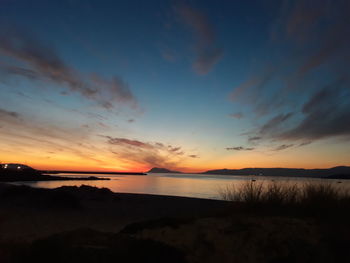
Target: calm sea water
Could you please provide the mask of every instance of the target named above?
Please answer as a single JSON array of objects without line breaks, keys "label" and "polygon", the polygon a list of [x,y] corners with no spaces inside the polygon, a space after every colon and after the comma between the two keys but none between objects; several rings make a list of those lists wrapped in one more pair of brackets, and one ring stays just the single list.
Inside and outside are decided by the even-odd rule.
[{"label": "calm sea water", "polygon": [[25,182],[20,184],[30,185],[34,187],[49,188],[56,188],[62,186],[75,186],[86,185],[98,187],[105,187],[114,192],[129,193],[137,193],[163,195],[193,197],[211,199],[220,199],[219,193],[219,189],[233,184],[238,187],[250,180],[253,180],[266,182],[277,181],[301,185],[306,182],[325,183],[333,183],[340,187],[345,187],[350,189],[350,180],[338,180],[306,178],[267,177],[245,176],[210,175],[194,174],[150,174],[146,175],[94,175],[60,174],[60,176],[84,177],[93,176],[108,178],[112,180],[92,181],[57,181],[35,182]]}]

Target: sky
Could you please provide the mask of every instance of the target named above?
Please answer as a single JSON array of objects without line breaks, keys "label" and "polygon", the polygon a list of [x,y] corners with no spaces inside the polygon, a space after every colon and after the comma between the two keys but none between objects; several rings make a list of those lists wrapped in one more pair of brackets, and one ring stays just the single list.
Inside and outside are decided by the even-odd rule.
[{"label": "sky", "polygon": [[346,0],[290,1],[270,0],[266,1],[142,0],[115,1],[77,0],[42,1],[36,0],[0,0],[0,162],[24,163],[38,169],[112,171],[146,171],[155,166],[187,172],[198,172],[211,169],[257,167],[278,167],[323,168],[350,164],[350,11],[350,2]]}]

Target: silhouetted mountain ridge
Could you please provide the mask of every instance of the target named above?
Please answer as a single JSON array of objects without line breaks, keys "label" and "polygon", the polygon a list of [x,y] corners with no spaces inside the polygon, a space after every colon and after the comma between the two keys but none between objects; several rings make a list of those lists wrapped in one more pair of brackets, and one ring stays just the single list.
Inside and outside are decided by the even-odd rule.
[{"label": "silhouetted mountain ridge", "polygon": [[169,170],[165,168],[161,168],[155,167],[151,169],[146,173],[182,173],[178,171],[175,171]]},{"label": "silhouetted mountain ridge", "polygon": [[202,173],[203,174],[211,174],[234,175],[242,175],[273,176],[277,176],[300,177],[322,177],[326,178],[328,177],[332,178],[334,176],[339,174],[343,175],[350,174],[350,166],[338,166],[333,168],[321,169],[314,169],[292,168],[254,168],[232,169],[225,169],[209,170]]}]

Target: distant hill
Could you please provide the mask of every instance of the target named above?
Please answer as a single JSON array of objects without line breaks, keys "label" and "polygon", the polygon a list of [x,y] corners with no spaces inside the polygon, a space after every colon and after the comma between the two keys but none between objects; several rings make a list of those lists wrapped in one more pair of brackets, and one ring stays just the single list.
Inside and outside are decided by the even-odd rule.
[{"label": "distant hill", "polygon": [[165,168],[159,168],[155,167],[151,169],[146,173],[182,173],[178,171],[175,171],[169,170]]},{"label": "distant hill", "polygon": [[0,182],[7,182],[30,181],[46,181],[79,180],[109,180],[109,178],[99,178],[94,176],[86,177],[74,177],[54,176],[50,175],[42,173],[42,172],[22,164],[11,163],[9,164],[0,164]]},{"label": "distant hill", "polygon": [[335,167],[326,169],[313,169],[291,168],[255,168],[233,169],[227,169],[211,170],[201,173],[204,174],[212,174],[233,175],[240,175],[242,176],[247,175],[276,176],[299,177],[328,177],[333,178],[330,176],[339,175],[350,174],[350,166],[339,166]]},{"label": "distant hill", "polygon": [[33,172],[39,172],[33,168],[23,164],[15,163],[2,163],[4,164],[0,164],[0,169],[3,169],[5,171],[20,171]]}]

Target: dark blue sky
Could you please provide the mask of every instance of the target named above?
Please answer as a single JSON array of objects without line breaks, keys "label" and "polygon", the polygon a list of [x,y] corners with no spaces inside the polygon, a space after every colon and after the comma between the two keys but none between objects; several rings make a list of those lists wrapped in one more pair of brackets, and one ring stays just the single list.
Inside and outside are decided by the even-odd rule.
[{"label": "dark blue sky", "polygon": [[20,159],[38,166],[57,167],[67,165],[73,168],[84,166],[105,169],[145,169],[152,166],[163,166],[191,171],[211,168],[257,166],[315,167],[349,164],[350,105],[349,78],[349,4],[345,1],[100,1],[34,1],[2,0],[0,11],[0,118],[2,122],[0,133],[5,139],[0,144],[6,150],[0,158],[6,161]]}]

